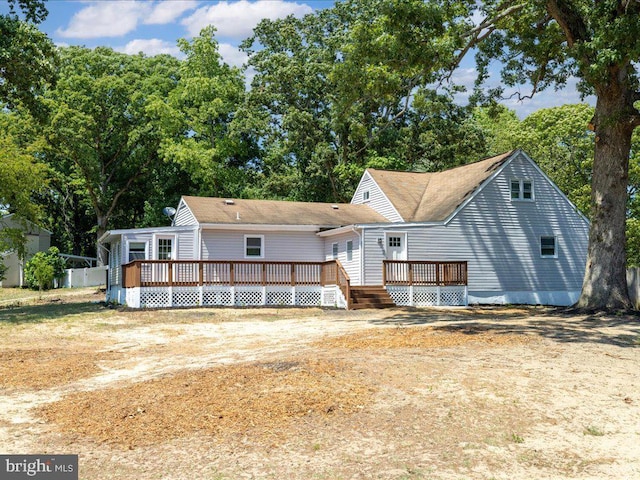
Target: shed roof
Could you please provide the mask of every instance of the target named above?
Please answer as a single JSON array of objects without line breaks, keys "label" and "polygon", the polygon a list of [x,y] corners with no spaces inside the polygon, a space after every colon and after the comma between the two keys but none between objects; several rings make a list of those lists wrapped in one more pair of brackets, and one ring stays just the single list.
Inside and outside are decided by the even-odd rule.
[{"label": "shed roof", "polygon": [[440,172],[432,172],[424,173],[391,171],[372,169],[366,170],[382,190],[401,216],[405,222],[421,222],[442,221],[446,219],[486,181],[492,175],[511,158],[515,152],[511,151],[494,157]]},{"label": "shed roof", "polygon": [[198,222],[202,224],[232,224],[245,225],[249,224],[272,225],[314,225],[326,227],[336,227],[346,225],[369,223],[388,223],[387,219],[366,205],[318,203],[269,200],[231,199],[208,197],[183,196],[182,200],[191,211]]}]

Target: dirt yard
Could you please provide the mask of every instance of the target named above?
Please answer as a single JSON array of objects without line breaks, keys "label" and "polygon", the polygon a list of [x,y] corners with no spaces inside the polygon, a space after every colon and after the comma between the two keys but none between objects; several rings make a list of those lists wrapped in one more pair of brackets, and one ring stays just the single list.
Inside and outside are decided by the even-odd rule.
[{"label": "dirt yard", "polygon": [[496,308],[492,309],[345,311],[310,309],[202,309],[167,311],[124,311],[106,308],[95,302],[101,298],[89,292],[62,297],[49,296],[27,305],[11,304],[0,307],[0,451],[4,453],[79,454],[81,479],[410,479],[640,479],[640,317],[572,317],[554,309]]}]

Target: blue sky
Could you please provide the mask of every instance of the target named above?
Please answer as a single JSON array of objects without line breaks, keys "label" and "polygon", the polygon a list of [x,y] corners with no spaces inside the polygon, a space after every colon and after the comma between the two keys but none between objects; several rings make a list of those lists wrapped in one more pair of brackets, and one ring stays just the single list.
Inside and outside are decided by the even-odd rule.
[{"label": "blue sky", "polygon": [[[193,38],[205,25],[214,24],[218,31],[217,38],[220,45],[220,52],[227,63],[241,66],[247,57],[237,49],[238,44],[250,35],[253,28],[263,18],[280,18],[291,14],[299,16],[333,5],[333,1],[244,0],[210,1],[188,0],[153,0],[81,1],[49,0],[46,4],[50,15],[40,27],[57,45],[109,46],[119,51],[132,54],[142,51],[149,55],[161,53],[180,54],[175,43],[180,38]],[[580,101],[574,81],[570,80],[566,88],[558,92],[543,92],[532,99],[521,102],[514,99],[503,102],[518,113],[521,118],[538,109]],[[471,57],[458,70],[455,79],[457,83],[471,86],[476,76]],[[494,82],[498,81],[497,69]],[[464,94],[459,101],[464,102]]]}]

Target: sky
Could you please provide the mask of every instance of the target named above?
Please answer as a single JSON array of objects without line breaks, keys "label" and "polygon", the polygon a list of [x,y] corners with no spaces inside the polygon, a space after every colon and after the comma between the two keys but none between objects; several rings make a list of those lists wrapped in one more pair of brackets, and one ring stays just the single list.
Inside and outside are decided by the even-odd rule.
[{"label": "sky", "polygon": [[[212,24],[217,28],[217,37],[222,58],[231,65],[240,66],[246,61],[246,55],[237,48],[240,42],[251,35],[253,29],[262,18],[276,19],[290,15],[301,16],[332,5],[334,1],[242,0],[210,1],[188,0],[119,0],[83,1],[49,0],[46,4],[49,14],[40,27],[58,46],[82,45],[92,48],[98,46],[108,46],[118,51],[131,54],[142,52],[148,55],[163,53],[181,56],[176,42],[180,38],[190,39],[198,34],[203,27]],[[576,82],[570,80],[566,88],[560,91],[542,92],[531,99],[520,102],[516,98],[502,102],[522,118],[539,109],[581,101],[575,86]],[[476,74],[470,57],[461,66],[454,79],[457,83],[472,86]],[[464,94],[457,98],[463,104],[466,98]],[[494,79],[498,81],[498,67],[496,65]]]}]

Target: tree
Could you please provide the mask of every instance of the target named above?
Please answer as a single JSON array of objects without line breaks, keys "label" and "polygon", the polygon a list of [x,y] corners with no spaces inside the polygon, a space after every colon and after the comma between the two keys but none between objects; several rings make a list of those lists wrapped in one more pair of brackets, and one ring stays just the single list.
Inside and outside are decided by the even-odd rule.
[{"label": "tree", "polygon": [[[53,82],[55,74],[55,47],[48,37],[37,29],[36,24],[44,20],[48,14],[43,1],[37,0],[9,0],[10,14],[0,15],[0,102],[13,109],[17,104],[23,104],[39,117],[43,117],[43,112],[37,98],[47,84]],[[17,13],[16,5],[24,13],[25,20],[21,19]]]},{"label": "tree", "polygon": [[452,92],[435,94],[430,86],[430,79],[414,75],[419,68],[405,68],[404,52],[395,47],[383,49],[384,61],[394,61],[393,68],[371,59],[369,52],[385,45],[383,26],[378,21],[383,0],[370,1],[350,0],[299,19],[292,17],[276,20],[263,20],[242,47],[249,55],[248,63],[256,72],[245,102],[234,123],[237,128],[257,133],[263,151],[259,162],[257,187],[250,192],[256,196],[311,201],[345,201],[349,199],[364,169],[370,166],[404,169],[432,170],[477,156],[484,148],[481,132],[469,123],[470,111],[453,103]]},{"label": "tree", "polygon": [[42,191],[46,184],[47,167],[36,161],[27,145],[21,142],[19,136],[25,129],[20,130],[15,128],[19,124],[15,114],[5,112],[0,114],[0,228],[0,252],[15,251],[20,258],[24,258],[26,245],[25,228],[15,227],[15,223],[11,226],[4,224],[2,218],[3,213],[15,213],[14,219],[18,224],[27,221],[38,221],[41,212],[34,200],[34,195]]},{"label": "tree", "polygon": [[[625,236],[626,204],[631,140],[634,130],[640,123],[640,114],[634,105],[640,98],[640,92],[636,65],[640,57],[640,2],[625,0],[551,0],[530,2],[513,0],[458,1],[432,0],[390,0],[381,11],[387,37],[393,42],[405,46],[410,67],[422,65],[424,77],[433,78],[436,71],[442,80],[449,78],[465,56],[475,48],[479,74],[478,86],[489,77],[489,63],[497,58],[502,64],[502,84],[508,86],[529,86],[531,96],[547,88],[562,87],[572,75],[578,78],[580,92],[596,94],[597,99],[595,112],[591,125],[595,133],[595,145],[591,197],[591,225],[586,268],[581,297],[577,305],[586,309],[631,309],[626,283]],[[484,95],[490,98],[503,94],[502,86]],[[420,58],[420,52],[430,52],[430,58]]]},{"label": "tree", "polygon": [[[95,217],[94,232],[98,238],[105,232],[115,217],[127,211],[122,200],[129,195],[142,195],[149,190],[146,184],[153,167],[162,163],[158,152],[162,137],[157,114],[159,103],[163,103],[178,81],[178,60],[167,55],[148,57],[141,54],[130,56],[102,47],[92,50],[81,47],[61,48],[60,55],[61,61],[57,86],[46,93],[45,100],[50,116],[45,131],[48,144],[43,153],[45,160],[57,172],[65,177],[75,193],[85,197]],[[106,261],[104,252],[98,247],[97,254],[100,264]],[[137,203],[142,206],[144,198]],[[123,221],[119,226],[127,226]]]},{"label": "tree", "polygon": [[230,127],[237,109],[243,99],[245,91],[244,79],[240,70],[223,63],[215,36],[215,27],[209,26],[202,30],[199,36],[189,41],[180,38],[178,45],[186,58],[180,63],[180,78],[174,90],[170,93],[167,101],[158,105],[158,117],[162,119],[163,138],[160,149],[165,160],[176,165],[185,172],[192,181],[194,193],[211,196],[241,196],[251,172],[248,164],[258,152],[249,135],[237,135]]}]

